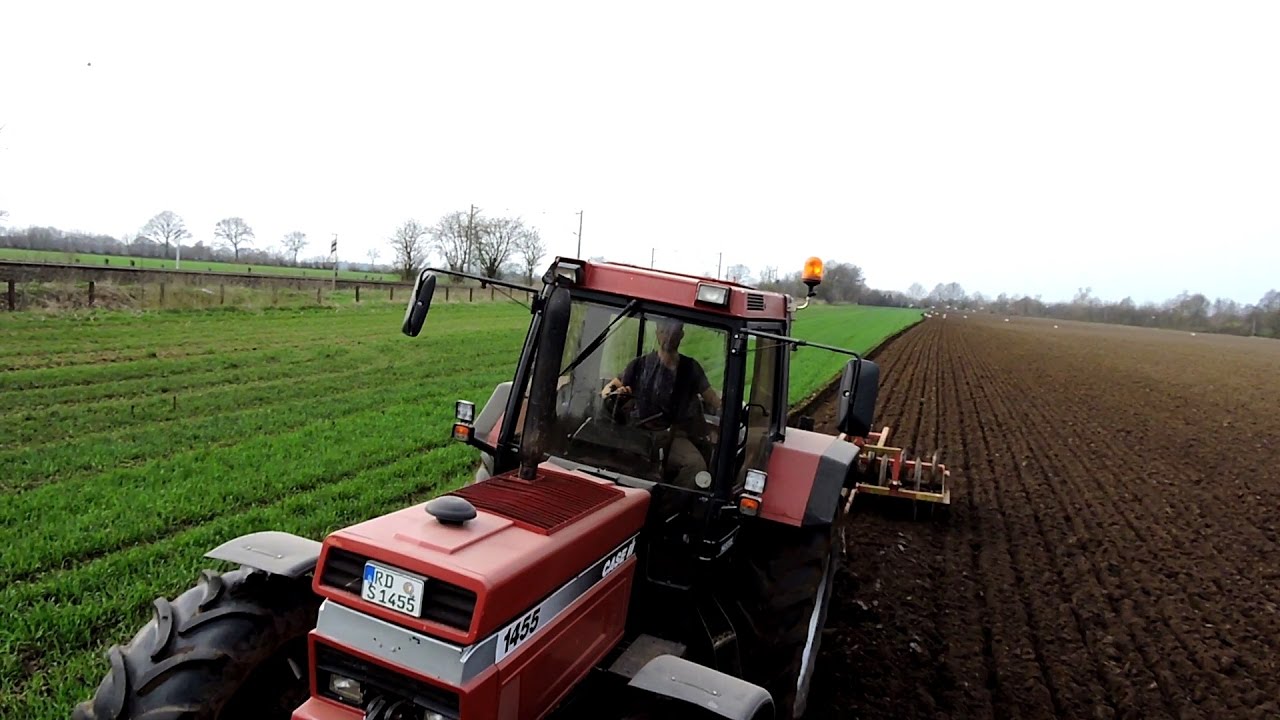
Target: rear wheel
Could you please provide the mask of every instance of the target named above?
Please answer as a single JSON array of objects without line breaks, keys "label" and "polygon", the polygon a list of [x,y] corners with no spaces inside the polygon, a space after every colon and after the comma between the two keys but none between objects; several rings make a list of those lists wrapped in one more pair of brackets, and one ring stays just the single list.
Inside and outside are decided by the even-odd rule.
[{"label": "rear wheel", "polygon": [[308,695],[306,634],[314,627],[320,599],[311,592],[309,578],[292,579],[245,568],[224,574],[204,570],[197,585],[171,602],[161,597],[154,602],[154,616],[126,646],[114,646],[106,653],[111,667],[92,699],[75,708],[74,720],[226,720],[251,717],[266,720],[287,720]]},{"label": "rear wheel", "polygon": [[743,528],[744,535],[738,554],[736,578],[737,603],[743,622],[744,678],[763,687],[773,696],[778,720],[799,719],[805,712],[839,559],[836,527],[798,528],[762,521]]}]

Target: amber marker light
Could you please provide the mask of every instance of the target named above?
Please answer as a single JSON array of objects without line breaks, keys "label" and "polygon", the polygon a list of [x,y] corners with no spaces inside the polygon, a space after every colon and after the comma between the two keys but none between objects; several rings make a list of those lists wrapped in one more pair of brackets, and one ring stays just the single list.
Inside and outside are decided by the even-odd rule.
[{"label": "amber marker light", "polygon": [[802,275],[802,281],[811,289],[822,282],[824,271],[823,261],[817,257],[810,257],[804,263]]}]

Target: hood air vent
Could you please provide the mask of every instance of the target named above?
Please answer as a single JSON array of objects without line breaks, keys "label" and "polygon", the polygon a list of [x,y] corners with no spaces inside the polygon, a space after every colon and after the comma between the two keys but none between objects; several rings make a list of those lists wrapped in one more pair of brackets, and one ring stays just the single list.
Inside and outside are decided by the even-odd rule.
[{"label": "hood air vent", "polygon": [[501,475],[457,490],[453,494],[467,499],[475,507],[510,519],[526,529],[546,535],[550,535],[623,496],[622,490],[585,479],[539,471],[537,480],[525,481],[510,475]]}]

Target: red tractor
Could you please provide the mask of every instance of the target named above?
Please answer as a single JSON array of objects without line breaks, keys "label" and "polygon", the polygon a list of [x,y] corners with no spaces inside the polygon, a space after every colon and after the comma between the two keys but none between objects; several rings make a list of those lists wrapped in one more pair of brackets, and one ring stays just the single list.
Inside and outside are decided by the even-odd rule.
[{"label": "red tractor", "polygon": [[[172,601],[156,599],[153,618],[127,645],[109,650],[110,670],[92,700],[75,708],[76,719],[260,718],[306,720],[420,720],[570,717],[651,717],[798,718],[805,712],[839,554],[838,521],[848,495],[876,469],[858,460],[861,444],[787,425],[790,351],[810,343],[788,335],[797,303],[789,296],[705,278],[622,265],[559,258],[536,289],[486,279],[495,286],[531,292],[531,321],[512,381],[500,385],[478,415],[470,402],[458,401],[453,436],[483,452],[478,480],[448,494],[332,533],[322,543],[278,532],[258,532],[226,543],[206,556],[241,566],[223,574],[206,571],[196,586]],[[877,365],[839,348],[817,346],[852,356],[843,373],[837,414],[840,433],[860,440],[871,432],[878,377]],[[416,337],[428,314],[438,275],[448,271],[426,270],[418,278],[402,331]],[[821,278],[821,262],[805,265],[809,297]]]}]

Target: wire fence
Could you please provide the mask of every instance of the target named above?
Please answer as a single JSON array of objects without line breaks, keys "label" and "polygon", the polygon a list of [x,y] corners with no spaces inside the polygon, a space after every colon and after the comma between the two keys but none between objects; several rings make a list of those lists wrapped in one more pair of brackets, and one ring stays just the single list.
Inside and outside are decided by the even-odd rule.
[{"label": "wire fence", "polygon": [[[3,282],[5,294],[0,306],[8,312],[101,309],[150,310],[205,309],[220,307],[256,308],[324,306],[366,303],[407,303],[411,289],[405,286],[376,285],[372,286],[350,285],[334,289],[323,282],[309,288],[275,284],[269,287],[229,284],[153,283],[121,284],[102,281],[54,282],[24,282],[11,279]],[[532,293],[489,287],[441,285],[436,291],[433,302],[464,303],[506,301],[510,299],[527,304],[532,301]]]}]

